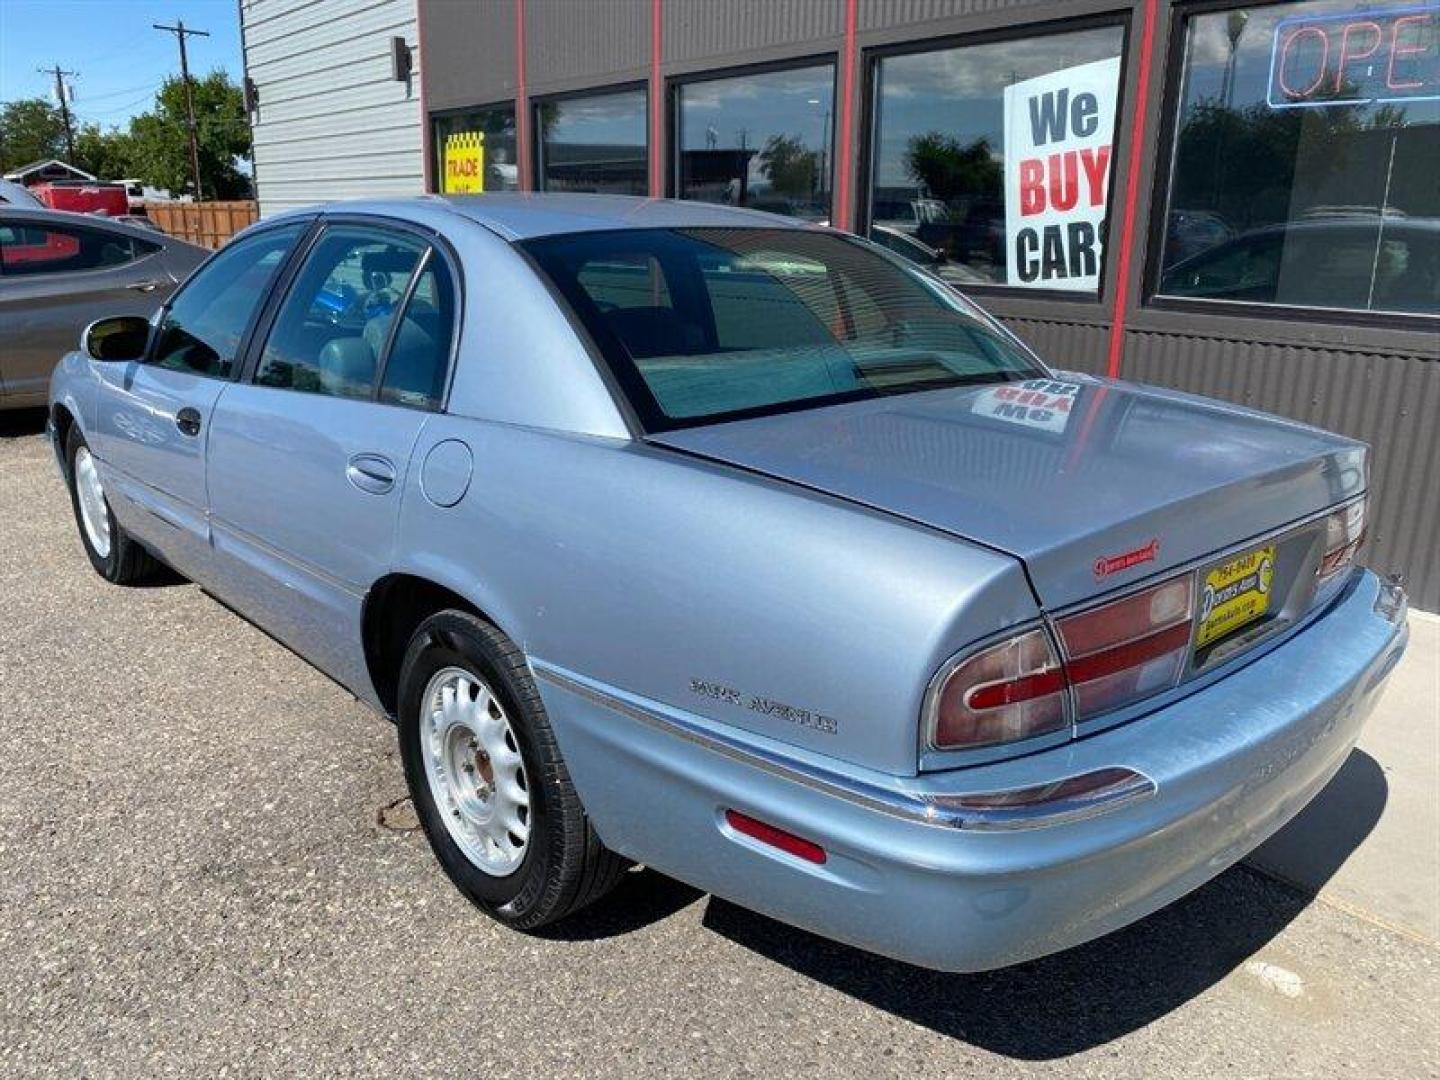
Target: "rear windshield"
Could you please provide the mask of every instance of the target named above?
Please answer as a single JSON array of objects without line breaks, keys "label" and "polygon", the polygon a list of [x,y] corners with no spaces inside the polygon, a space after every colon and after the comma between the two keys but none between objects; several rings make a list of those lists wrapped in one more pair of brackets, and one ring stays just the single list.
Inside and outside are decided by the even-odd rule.
[{"label": "rear windshield", "polygon": [[1010,381],[1044,374],[1030,355],[948,288],[900,265],[857,242],[831,233],[803,230],[702,228],[581,233],[533,240],[523,245],[575,312],[599,348],[647,430],[658,431],[851,400],[967,384]]}]

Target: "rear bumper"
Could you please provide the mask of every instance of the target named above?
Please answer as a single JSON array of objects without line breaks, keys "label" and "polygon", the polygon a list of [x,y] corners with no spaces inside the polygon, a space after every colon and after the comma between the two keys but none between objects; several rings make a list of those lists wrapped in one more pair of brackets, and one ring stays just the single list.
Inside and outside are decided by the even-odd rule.
[{"label": "rear bumper", "polygon": [[[1148,716],[1067,745],[1020,759],[912,778],[819,769],[758,740],[709,739],[683,714],[628,698],[536,660],[534,666],[573,779],[602,838],[613,849],[725,898],[820,934],[922,966],[967,972],[1009,965],[1084,942],[1133,921],[1193,889],[1242,857],[1297,813],[1337,772],[1407,641],[1404,596],[1369,572],[1357,575],[1331,610],[1284,644],[1211,685]],[[1072,800],[1038,804],[1017,818],[962,812],[968,795],[1026,788],[1103,770],[1123,770],[1140,779],[1078,809]],[[723,818],[730,807],[819,843],[828,857],[817,866],[733,832]]]}]

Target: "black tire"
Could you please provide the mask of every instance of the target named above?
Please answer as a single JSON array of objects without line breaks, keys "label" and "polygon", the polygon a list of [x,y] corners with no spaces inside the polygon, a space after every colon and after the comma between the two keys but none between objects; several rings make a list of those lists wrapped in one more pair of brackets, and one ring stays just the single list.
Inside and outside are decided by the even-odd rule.
[{"label": "black tire", "polygon": [[90,451],[77,425],[72,425],[66,443],[65,457],[67,478],[74,518],[85,552],[96,572],[109,582],[120,585],[138,584],[154,576],[160,568],[159,562],[121,527],[110,507],[108,497],[104,501],[104,512],[108,522],[110,542],[108,552],[102,556],[91,541],[84,523],[76,477],[76,455],[81,450]]},{"label": "black tire", "polygon": [[[398,700],[398,738],[408,787],[420,823],[441,866],[459,890],[488,915],[517,930],[532,931],[567,916],[606,894],[630,865],[603,846],[590,823],[572,783],[541,700],[520,650],[494,626],[468,613],[449,609],[426,619],[411,638],[400,670]],[[435,674],[448,666],[463,668],[487,684],[508,717],[522,759],[530,798],[528,844],[518,868],[500,878],[484,871],[471,861],[451,836],[432,793],[420,745],[426,690]]]}]

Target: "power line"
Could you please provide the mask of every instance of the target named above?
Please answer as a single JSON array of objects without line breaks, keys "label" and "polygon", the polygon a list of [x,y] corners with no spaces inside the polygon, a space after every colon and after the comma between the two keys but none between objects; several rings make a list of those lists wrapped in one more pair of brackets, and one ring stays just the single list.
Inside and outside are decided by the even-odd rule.
[{"label": "power line", "polygon": [[79,72],[63,70],[58,64],[52,69],[38,68],[38,72],[49,75],[53,74],[55,82],[55,92],[62,115],[67,147],[67,160],[72,162],[75,158],[74,131],[68,102],[69,92],[64,82],[65,76],[78,77]]},{"label": "power line", "polygon": [[197,131],[194,109],[193,94],[187,59],[186,40],[188,36],[209,37],[209,32],[187,29],[182,20],[177,19],[176,26],[152,24],[153,28],[174,34],[178,43],[182,78],[184,85],[188,134],[196,202],[202,201]]}]

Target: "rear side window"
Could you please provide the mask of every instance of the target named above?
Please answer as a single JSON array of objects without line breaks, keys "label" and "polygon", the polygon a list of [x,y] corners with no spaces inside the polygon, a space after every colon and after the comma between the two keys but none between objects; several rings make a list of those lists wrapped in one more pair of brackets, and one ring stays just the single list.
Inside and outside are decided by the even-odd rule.
[{"label": "rear side window", "polygon": [[453,287],[442,263],[422,241],[407,234],[360,225],[332,225],[312,247],[280,309],[262,353],[254,381],[259,385],[327,396],[367,399],[377,396],[386,403],[426,408],[437,407],[442,396],[454,309]]},{"label": "rear side window", "polygon": [[455,300],[453,283],[442,259],[432,250],[426,260],[404,314],[395,329],[389,352],[384,365],[378,399],[389,404],[436,410],[443,401],[454,322]]},{"label": "rear side window", "polygon": [[0,263],[6,276],[28,276],[80,272],[121,266],[159,249],[159,245],[105,229],[62,226],[45,223],[13,220],[0,224]]},{"label": "rear side window", "polygon": [[232,374],[240,344],[276,273],[307,226],[302,222],[252,235],[230,245],[204,265],[167,306],[158,332],[151,362],[161,367],[225,379]]}]

